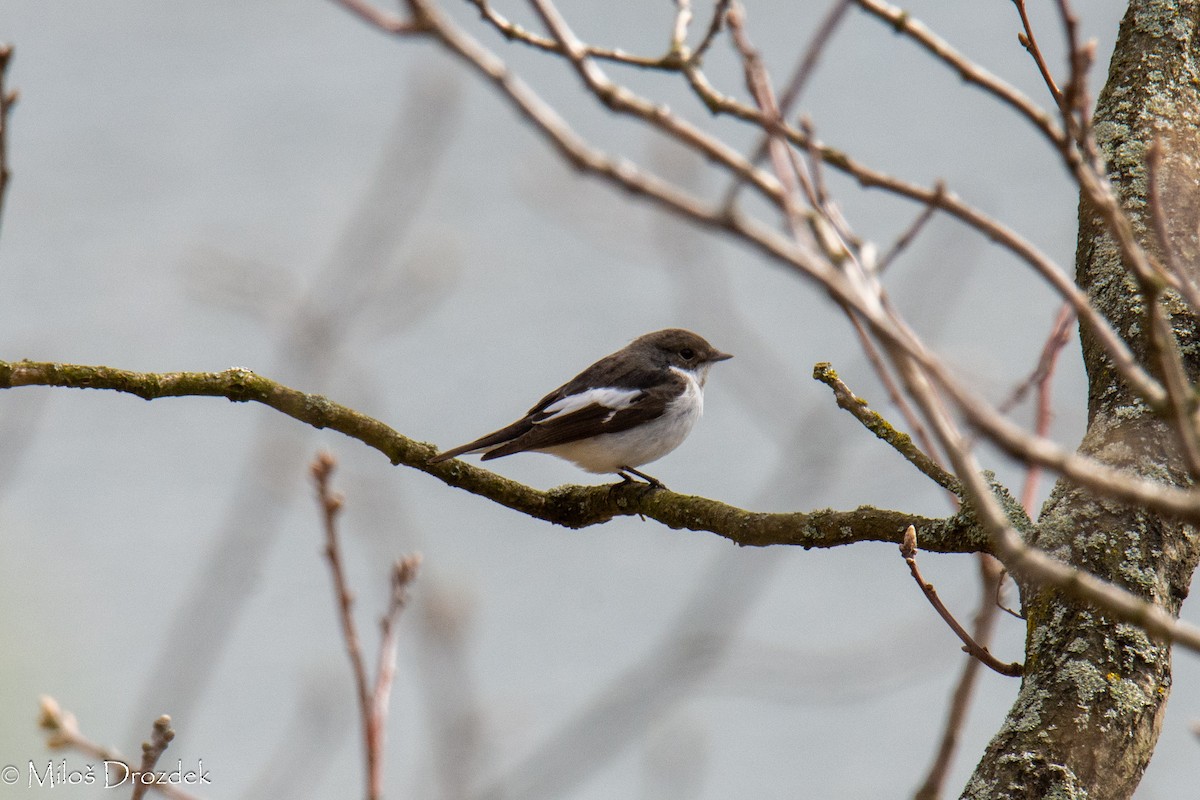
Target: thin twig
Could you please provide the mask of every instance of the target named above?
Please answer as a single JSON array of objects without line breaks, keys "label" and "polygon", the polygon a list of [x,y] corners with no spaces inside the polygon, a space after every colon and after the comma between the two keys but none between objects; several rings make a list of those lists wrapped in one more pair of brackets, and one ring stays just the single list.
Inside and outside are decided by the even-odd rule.
[{"label": "thin twig", "polygon": [[1050,114],[1017,89],[972,61],[903,9],[878,0],[854,0],[860,9],[885,22],[897,33],[907,37],[951,69],[964,81],[980,88],[1023,116],[1057,148],[1062,148],[1065,136],[1063,130],[1055,125]]},{"label": "thin twig", "polygon": [[711,46],[717,36],[723,28],[725,16],[732,0],[718,0],[714,5],[713,13],[705,34],[689,60],[694,65],[698,65],[703,56]]},{"label": "thin twig", "polygon": [[375,716],[369,679],[357,627],[352,613],[354,598],[345,575],[337,526],[337,518],[345,499],[330,488],[330,479],[337,462],[329,452],[321,452],[310,467],[322,513],[326,541],[325,550],[333,580],[340,624],[354,680],[363,736],[366,774],[367,797],[374,799],[380,796],[381,753],[380,742],[382,731],[374,724]]},{"label": "thin twig", "polygon": [[[141,800],[152,785],[159,783],[153,777],[158,760],[174,738],[175,733],[171,726],[171,718],[167,715],[162,715],[153,722],[151,738],[142,744],[143,752],[140,769],[133,777],[134,788],[130,800]],[[148,780],[145,776],[151,776]]]},{"label": "thin twig", "polygon": [[1065,125],[1074,126],[1075,138],[1081,147],[1087,147],[1086,140],[1090,138],[1090,105],[1086,84],[1086,78],[1094,57],[1094,48],[1080,42],[1078,34],[1078,20],[1068,0],[1058,0],[1057,4],[1062,25],[1068,58],[1068,81],[1063,94],[1062,111]]},{"label": "thin twig", "polygon": [[[938,209],[936,202],[926,204],[910,225],[901,234],[884,254],[879,257],[874,267],[874,271],[881,276],[892,263],[909,247],[919,234],[923,231]],[[945,184],[941,181],[937,181],[934,188],[935,198],[940,198],[945,191]]]},{"label": "thin twig", "polygon": [[1160,184],[1164,147],[1161,140],[1156,138],[1150,142],[1146,152],[1147,188],[1147,217],[1153,231],[1165,273],[1174,278],[1171,284],[1195,314],[1200,314],[1200,290],[1185,267],[1179,261],[1176,248],[1172,243],[1168,225],[1170,214],[1164,201]]},{"label": "thin twig", "polygon": [[[488,0],[469,0],[480,12],[481,18],[507,39],[521,43],[538,50],[562,55],[566,52],[560,43],[551,38],[539,35],[508,19],[494,8]],[[676,71],[680,68],[681,56],[672,49],[662,56],[641,56],[629,53],[619,49],[594,46],[588,45],[586,49],[587,57],[648,69]]]},{"label": "thin twig", "polygon": [[[409,554],[394,562],[390,578],[391,592],[387,609],[380,621],[380,641],[372,706],[372,723],[377,730],[375,740],[382,749],[386,734],[386,723],[389,711],[391,690],[394,684],[398,646],[396,637],[397,622],[408,601],[408,589],[416,578],[422,559],[420,554]],[[383,778],[381,773],[376,780],[381,784]],[[382,758],[377,766],[381,768]]]},{"label": "thin twig", "polygon": [[966,652],[999,674],[1016,677],[1024,673],[1022,665],[1016,662],[1005,664],[991,654],[987,647],[978,644],[953,616],[941,600],[933,586],[924,580],[916,562],[917,538],[915,527],[909,526],[906,530],[904,540],[900,547],[900,551],[913,577],[933,607],[963,643]]},{"label": "thin twig", "polygon": [[[916,440],[918,446],[934,465],[944,470],[944,465],[939,457],[935,444],[931,438],[925,425],[897,384],[881,353],[861,321],[856,315],[848,314],[861,346],[893,405],[898,409]],[[953,490],[948,489],[957,504],[958,497]]]},{"label": "thin twig", "polygon": [[784,132],[783,118],[768,76],[757,51],[751,44],[744,28],[744,8],[740,2],[734,2],[725,16],[731,35],[742,62],[746,85],[764,117],[766,124],[767,148],[776,177],[783,189],[780,204],[793,237],[799,242],[808,240],[804,233],[804,212],[800,201],[802,189],[810,207],[817,209],[819,201],[809,177],[794,158]]},{"label": "thin twig", "polygon": [[[61,708],[56,700],[48,696],[41,696],[39,707],[39,727],[47,733],[46,745],[51,749],[74,749],[88,756],[105,762],[106,768],[120,773],[120,784],[129,779],[142,792],[151,789],[172,800],[197,800],[197,796],[180,789],[174,784],[151,780],[143,784],[138,778],[139,772],[117,750],[99,745],[82,734],[75,716]],[[175,733],[170,728],[170,718],[164,714],[155,721],[151,741],[143,744],[142,773],[152,773],[154,764]],[[202,770],[193,776],[197,783],[210,783],[207,773]],[[152,754],[154,759],[147,764],[147,760]],[[114,778],[114,786],[119,782]]]},{"label": "thin twig", "polygon": [[963,491],[957,477],[942,468],[936,461],[916,446],[908,435],[898,430],[879,414],[871,409],[865,400],[855,395],[826,361],[814,365],[813,378],[826,384],[833,392],[839,407],[847,411],[877,437],[892,447],[921,472],[944,488],[957,495]]},{"label": "thin twig", "polygon": [[[832,40],[834,32],[844,19],[852,0],[835,0],[810,39],[796,68],[779,97],[779,109],[781,116],[787,117],[797,104],[808,82],[815,73],[816,67],[827,44]],[[758,164],[766,154],[771,137],[765,133],[753,150],[750,158],[751,164]],[[723,204],[731,208],[743,183],[739,178],[735,177],[725,194]]]},{"label": "thin twig", "polygon": [[1042,53],[1028,15],[1026,5],[1026,0],[1012,0],[1018,12],[1024,31],[1018,35],[1018,40],[1033,59],[1055,103],[1060,109],[1064,107],[1065,99],[1063,93],[1057,85]]},{"label": "thin twig", "polygon": [[[1009,398],[1000,408],[1004,414],[1019,404],[1031,388],[1036,388],[1037,407],[1035,421],[1035,432],[1040,437],[1047,437],[1052,419],[1051,389],[1057,363],[1070,337],[1072,320],[1076,319],[1068,304],[1063,304],[1060,308],[1052,329],[1043,346],[1038,363],[1031,375],[1017,387]],[[1036,517],[1034,509],[1042,468],[1038,463],[1028,463],[1020,500],[1027,515],[1032,519]],[[995,583],[992,601],[995,607],[1017,619],[1025,619],[1021,614],[1005,605],[1002,594],[1008,572],[1002,568]]]},{"label": "thin twig", "polygon": [[377,800],[382,797],[386,726],[391,690],[394,682],[397,646],[395,629],[397,620],[407,602],[408,590],[418,571],[421,557],[414,554],[394,562],[390,578],[391,589],[387,609],[380,622],[381,635],[374,683],[370,680],[352,611],[353,599],[345,574],[337,526],[337,518],[345,499],[331,489],[330,480],[337,461],[329,452],[320,452],[310,467],[323,517],[326,540],[325,553],[330,565],[343,635],[353,674],[358,698],[363,734],[367,800]]},{"label": "thin twig", "polygon": [[[981,661],[976,658],[967,658],[952,695],[941,739],[933,762],[921,786],[914,795],[914,800],[936,800],[942,796],[945,782],[949,774],[980,673]],[[986,649],[991,639],[995,626],[997,605],[993,602],[993,596],[1003,578],[1003,570],[995,559],[981,554],[978,558],[981,598],[973,623],[972,638]]]},{"label": "thin twig", "polygon": [[[828,190],[824,175],[823,149],[816,137],[812,121],[806,116],[801,115],[800,125],[806,143],[802,150],[807,157],[807,170],[810,175],[817,202],[815,206],[820,215],[836,233],[838,239],[837,248],[828,254],[840,264],[847,259],[852,263],[842,264],[844,268],[853,267],[862,278],[867,292],[872,296],[872,300],[882,300],[883,289],[877,280],[877,272],[864,265],[859,255],[862,248],[862,241],[854,232]],[[794,162],[800,161],[794,151],[791,156]],[[797,171],[804,171],[797,163]]]},{"label": "thin twig", "polygon": [[[1069,339],[1074,315],[1065,303],[1059,311],[1050,335],[1044,345],[1037,368],[1026,383],[1013,396],[1018,397],[1022,390],[1030,385],[1036,386],[1037,404],[1035,427],[1036,434],[1043,438],[1048,435],[1052,419],[1051,391],[1055,372],[1059,359]],[[1034,504],[1042,469],[1040,465],[1030,464],[1027,469],[1021,497],[1022,504],[1030,518],[1034,517]]]}]

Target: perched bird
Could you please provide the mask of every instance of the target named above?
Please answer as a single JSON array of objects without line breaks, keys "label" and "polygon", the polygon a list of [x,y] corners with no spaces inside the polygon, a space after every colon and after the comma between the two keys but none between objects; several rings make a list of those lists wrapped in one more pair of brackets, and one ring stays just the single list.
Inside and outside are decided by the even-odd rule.
[{"label": "perched bird", "polygon": [[618,474],[628,483],[632,474],[659,488],[665,488],[661,482],[636,468],[665,456],[681,444],[703,411],[703,389],[711,364],[732,357],[717,350],[699,335],[683,329],[667,329],[640,336],[624,348],[597,361],[567,383],[542,398],[523,418],[497,431],[432,457],[428,463],[438,463],[465,453],[482,453],[483,461],[526,451],[549,453],[570,461],[588,472]]}]

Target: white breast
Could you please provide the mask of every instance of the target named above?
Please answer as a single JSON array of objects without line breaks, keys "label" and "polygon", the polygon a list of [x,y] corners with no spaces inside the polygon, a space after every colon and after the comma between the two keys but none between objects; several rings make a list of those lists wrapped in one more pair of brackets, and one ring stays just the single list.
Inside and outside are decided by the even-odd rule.
[{"label": "white breast", "polygon": [[584,470],[595,473],[616,473],[623,467],[637,468],[663,457],[678,447],[686,438],[703,412],[703,392],[701,383],[693,373],[672,367],[673,371],[685,378],[686,386],[684,393],[667,405],[663,414],[654,420],[627,430],[546,448],[542,451],[571,461]]}]

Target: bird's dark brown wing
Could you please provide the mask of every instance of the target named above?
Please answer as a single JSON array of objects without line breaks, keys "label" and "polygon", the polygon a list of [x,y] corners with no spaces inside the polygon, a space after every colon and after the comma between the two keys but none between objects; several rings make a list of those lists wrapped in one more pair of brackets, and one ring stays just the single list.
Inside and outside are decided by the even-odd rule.
[{"label": "bird's dark brown wing", "polygon": [[662,415],[667,405],[677,394],[664,388],[656,388],[642,393],[626,407],[617,409],[598,403],[593,403],[568,413],[547,416],[544,411],[525,418],[531,421],[529,428],[507,442],[483,454],[482,459],[487,460],[525,451],[543,449],[603,434],[620,432],[650,421]]},{"label": "bird's dark brown wing", "polygon": [[602,432],[617,432],[653,419],[661,414],[669,397],[664,401],[665,387],[652,388],[645,392],[647,398],[615,413],[613,408],[598,404],[556,416],[545,413],[546,408],[570,396],[581,394],[596,387],[630,390],[654,384],[656,380],[661,380],[661,373],[642,368],[628,367],[629,361],[612,354],[601,359],[558,388],[546,395],[520,419],[503,428],[468,443],[437,454],[427,463],[440,463],[462,454],[497,446],[482,456],[484,460],[527,450],[548,447],[595,435],[597,424],[603,428]]}]

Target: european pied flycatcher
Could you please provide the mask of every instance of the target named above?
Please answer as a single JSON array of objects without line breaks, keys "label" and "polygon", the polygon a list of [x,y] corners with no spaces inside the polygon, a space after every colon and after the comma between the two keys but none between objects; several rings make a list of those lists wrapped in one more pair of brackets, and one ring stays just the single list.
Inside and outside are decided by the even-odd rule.
[{"label": "european pied flycatcher", "polygon": [[703,389],[710,365],[732,357],[715,349],[701,336],[683,329],[666,329],[639,337],[624,348],[597,361],[567,383],[545,396],[521,419],[491,434],[433,456],[428,463],[438,463],[465,453],[482,453],[483,461],[525,451],[548,453],[569,460],[588,472],[619,474],[627,483],[633,474],[656,487],[665,488],[660,481],[635,469],[673,452],[687,436],[703,411]]}]

